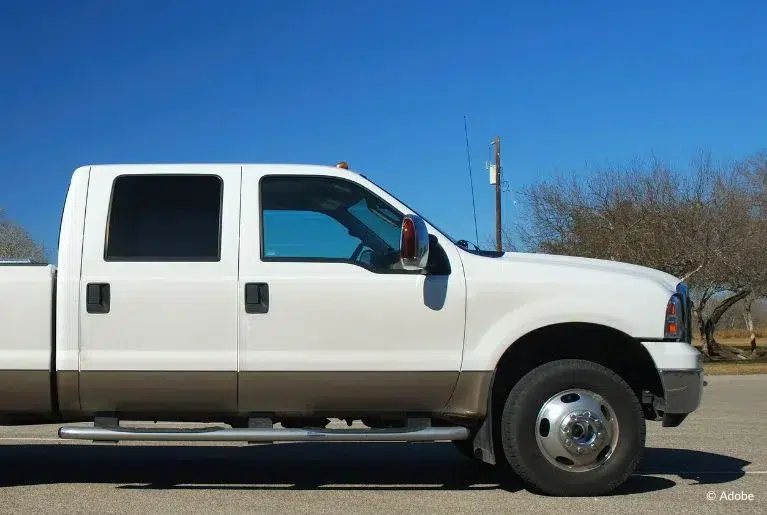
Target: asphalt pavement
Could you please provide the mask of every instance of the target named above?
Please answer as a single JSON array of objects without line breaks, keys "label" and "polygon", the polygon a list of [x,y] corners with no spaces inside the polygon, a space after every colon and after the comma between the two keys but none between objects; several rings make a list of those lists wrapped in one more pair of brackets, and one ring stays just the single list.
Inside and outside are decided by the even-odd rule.
[{"label": "asphalt pavement", "polygon": [[646,455],[636,474],[614,494],[597,498],[555,498],[528,493],[516,479],[503,477],[461,456],[450,443],[412,444],[325,443],[260,445],[159,444],[131,443],[109,444],[74,443],[57,439],[55,425],[0,428],[0,513],[373,513],[669,513],[767,513],[767,376],[709,376],[702,407],[677,428],[663,430],[658,423],[649,423]]}]

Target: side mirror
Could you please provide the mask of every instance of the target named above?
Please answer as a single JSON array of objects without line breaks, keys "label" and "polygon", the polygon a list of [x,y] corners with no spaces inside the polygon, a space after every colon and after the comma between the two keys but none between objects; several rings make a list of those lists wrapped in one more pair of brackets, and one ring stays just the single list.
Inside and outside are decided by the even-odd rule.
[{"label": "side mirror", "polygon": [[405,270],[420,270],[425,268],[428,262],[429,252],[429,234],[425,222],[419,216],[413,215],[406,215],[402,223],[400,249],[401,264]]}]

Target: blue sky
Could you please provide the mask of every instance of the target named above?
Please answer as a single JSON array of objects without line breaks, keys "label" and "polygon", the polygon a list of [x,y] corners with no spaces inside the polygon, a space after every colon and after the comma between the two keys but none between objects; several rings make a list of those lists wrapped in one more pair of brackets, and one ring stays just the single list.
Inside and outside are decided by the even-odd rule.
[{"label": "blue sky", "polygon": [[[652,153],[673,161],[684,161],[703,148],[724,159],[764,149],[767,132],[767,39],[763,35],[767,4],[754,1],[532,2],[399,0],[289,1],[36,1],[7,0],[0,5],[0,204],[37,239],[55,248],[61,209],[71,171],[82,164],[128,162],[290,162],[334,164],[342,158],[458,238],[475,238],[462,116],[468,120],[480,237],[484,242],[494,232],[493,194],[484,165],[493,136],[501,136],[505,177],[513,189],[556,173]],[[514,210],[511,193],[504,195],[507,221]]]}]

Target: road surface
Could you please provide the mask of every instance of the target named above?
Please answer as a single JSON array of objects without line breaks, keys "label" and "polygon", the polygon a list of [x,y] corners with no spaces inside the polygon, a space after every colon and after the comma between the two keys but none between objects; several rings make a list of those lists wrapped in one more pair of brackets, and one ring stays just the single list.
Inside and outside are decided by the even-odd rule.
[{"label": "road surface", "polygon": [[526,492],[517,480],[501,478],[458,454],[449,443],[425,444],[283,444],[259,446],[188,444],[149,445],[140,443],[98,444],[65,442],[56,439],[56,426],[0,427],[0,512],[5,513],[313,513],[585,513],[589,512],[610,513],[767,513],[767,375],[738,377],[726,376],[709,377],[702,407],[678,428],[662,430],[657,423],[650,423],[646,456],[636,474],[614,495],[598,498],[551,498]]}]

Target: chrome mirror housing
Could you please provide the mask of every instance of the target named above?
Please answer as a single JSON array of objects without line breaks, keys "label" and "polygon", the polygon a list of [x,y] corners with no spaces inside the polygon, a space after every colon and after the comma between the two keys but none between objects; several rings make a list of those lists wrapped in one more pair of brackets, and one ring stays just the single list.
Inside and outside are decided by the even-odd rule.
[{"label": "chrome mirror housing", "polygon": [[408,214],[404,218],[402,223],[400,247],[400,255],[402,267],[406,270],[421,270],[425,268],[428,262],[429,252],[429,233],[424,221],[420,216]]}]

